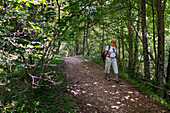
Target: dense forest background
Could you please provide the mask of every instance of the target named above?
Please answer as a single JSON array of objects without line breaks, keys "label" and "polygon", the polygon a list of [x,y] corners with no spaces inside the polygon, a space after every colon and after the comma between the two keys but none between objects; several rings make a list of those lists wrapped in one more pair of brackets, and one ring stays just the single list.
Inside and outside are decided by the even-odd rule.
[{"label": "dense forest background", "polygon": [[[46,86],[53,85],[61,85],[60,76],[55,76],[60,71],[53,71],[52,68],[55,68],[51,65],[62,63],[61,57],[67,56],[85,55],[100,59],[105,48],[110,42],[111,38],[117,38],[118,54],[118,63],[120,68],[128,72],[131,77],[149,84],[153,87],[155,87],[155,92],[160,96],[168,100],[169,102],[170,76],[170,29],[169,25],[170,19],[170,3],[166,0],[0,0],[0,55],[1,64],[0,65],[0,84],[4,87],[0,88],[5,91],[10,92],[12,83],[24,81],[27,85],[21,88],[20,91],[25,91],[30,88],[33,90]],[[10,96],[15,96],[15,94],[10,93]],[[0,104],[6,102],[1,100]]]}]

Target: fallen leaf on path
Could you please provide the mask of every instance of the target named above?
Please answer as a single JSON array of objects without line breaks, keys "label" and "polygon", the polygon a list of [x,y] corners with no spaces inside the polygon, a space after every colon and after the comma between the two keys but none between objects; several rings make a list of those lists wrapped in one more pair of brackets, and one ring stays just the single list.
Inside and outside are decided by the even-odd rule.
[{"label": "fallen leaf on path", "polygon": [[121,107],[117,106],[111,106],[112,109],[119,109]]}]

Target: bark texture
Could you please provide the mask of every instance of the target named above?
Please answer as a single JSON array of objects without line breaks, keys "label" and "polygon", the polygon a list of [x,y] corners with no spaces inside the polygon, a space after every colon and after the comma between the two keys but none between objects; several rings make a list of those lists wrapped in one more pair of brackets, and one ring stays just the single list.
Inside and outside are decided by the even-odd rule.
[{"label": "bark texture", "polygon": [[146,4],[145,0],[141,0],[141,4],[142,18],[142,32],[143,44],[143,48],[144,62],[144,73],[146,78],[150,79],[150,75],[149,64],[148,49],[147,35],[146,24]]}]

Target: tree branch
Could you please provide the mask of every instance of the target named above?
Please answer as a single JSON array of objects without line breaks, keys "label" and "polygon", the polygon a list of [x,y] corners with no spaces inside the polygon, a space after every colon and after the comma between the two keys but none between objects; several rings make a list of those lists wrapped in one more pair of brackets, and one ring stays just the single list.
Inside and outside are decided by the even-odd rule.
[{"label": "tree branch", "polygon": [[150,85],[150,86],[158,89],[163,90],[167,92],[170,92],[170,90],[167,90],[157,86],[147,82],[140,80],[139,81],[145,84]]}]

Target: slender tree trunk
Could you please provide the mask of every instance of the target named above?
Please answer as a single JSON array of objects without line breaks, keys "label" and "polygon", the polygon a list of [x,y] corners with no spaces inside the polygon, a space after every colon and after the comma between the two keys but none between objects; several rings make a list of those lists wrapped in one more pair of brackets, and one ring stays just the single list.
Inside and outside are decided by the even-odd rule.
[{"label": "slender tree trunk", "polygon": [[146,78],[149,79],[150,79],[150,75],[149,64],[148,49],[147,35],[146,24],[146,5],[145,0],[141,0],[141,4],[142,18],[142,30],[143,44],[143,48],[144,62],[144,73]]},{"label": "slender tree trunk", "polygon": [[84,31],[83,44],[83,55],[85,55],[85,45],[86,33],[86,22],[84,22]]},{"label": "slender tree trunk", "polygon": [[[138,45],[139,41],[138,36],[139,38],[138,33],[136,33],[135,45],[135,49],[134,54],[135,52],[134,56],[134,60],[135,58],[134,63],[134,67],[136,72],[139,72],[139,69],[137,65],[138,63]],[[140,27],[140,13],[138,10],[138,16],[137,27],[137,31],[139,31]],[[137,78],[136,74],[135,73],[135,78]]]},{"label": "slender tree trunk", "polygon": [[121,55],[120,57],[121,52],[120,54],[121,45],[120,40],[120,36],[118,36],[118,43],[119,47],[118,52],[119,52],[118,57],[118,62],[121,63],[120,60]]},{"label": "slender tree trunk", "polygon": [[123,61],[122,65],[124,68],[124,60],[125,56],[124,51],[124,44],[123,31],[123,22],[121,22],[121,26],[122,26],[121,30],[121,34],[122,46],[122,57]]},{"label": "slender tree trunk", "polygon": [[128,23],[128,28],[129,42],[129,62],[128,67],[130,74],[132,72],[133,68],[133,47],[132,34],[132,30],[129,22],[128,21],[129,25]]},{"label": "slender tree trunk", "polygon": [[167,73],[166,82],[170,82],[170,47],[169,50],[169,57],[168,62]]},{"label": "slender tree trunk", "polygon": [[[158,80],[157,81],[159,86],[162,87],[164,86],[164,78],[165,80],[164,73],[164,55],[165,57],[164,52],[164,45],[165,47],[164,40],[165,40],[164,33],[164,12],[165,8],[166,0],[164,0],[164,4],[162,8],[162,5],[161,0],[155,0],[157,12],[158,26],[157,25],[158,37],[158,78],[157,76]],[[160,90],[158,91],[159,93],[162,97],[164,96],[164,92]]]},{"label": "slender tree trunk", "polygon": [[[132,37],[133,39],[132,34],[132,29],[130,21],[128,21],[128,35],[129,39],[128,37],[129,47],[129,57],[128,70],[131,74],[133,70],[133,41]],[[131,17],[131,8],[129,12],[129,17]]]},{"label": "slender tree trunk", "polygon": [[153,24],[153,44],[155,57],[155,74],[156,80],[158,80],[157,76],[158,78],[158,61],[156,49],[156,43],[155,30],[155,20],[154,16],[155,14],[154,9],[153,0],[152,1],[152,5],[151,3],[152,8],[152,12],[153,22],[152,20]]},{"label": "slender tree trunk", "polygon": [[87,26],[86,37],[86,41],[87,53],[88,57],[90,54],[90,52],[88,42],[88,31],[89,27],[89,23],[88,21]]},{"label": "slender tree trunk", "polygon": [[[152,13],[153,21],[152,19],[153,25],[153,43],[155,56],[156,59],[156,53],[157,55],[156,50],[156,46],[155,41],[156,43],[155,38],[156,40],[155,35],[155,20],[154,15],[155,15],[153,3],[152,4]],[[153,2],[153,1],[152,0],[152,2]]]},{"label": "slender tree trunk", "polygon": [[[103,40],[100,42],[101,50],[101,56],[103,54],[104,42],[104,19],[103,22],[103,35],[101,39]],[[101,5],[101,9],[103,9],[102,3]],[[101,4],[102,2],[102,0],[101,0]],[[100,50],[100,49],[99,48],[99,50]]]},{"label": "slender tree trunk", "polygon": [[77,37],[75,41],[76,45],[76,55],[79,55],[79,41]]},{"label": "slender tree trunk", "polygon": [[[57,33],[58,37],[60,34],[61,26],[60,27],[60,22],[61,18],[60,20],[61,12],[61,8],[60,7],[62,6],[59,5],[59,1],[57,0],[58,10],[58,22],[59,26],[58,35]],[[59,41],[58,44],[58,49],[57,47],[56,52],[59,52],[61,44],[61,41]],[[54,36],[55,38],[55,35]],[[59,38],[60,38],[61,37],[59,37]]]},{"label": "slender tree trunk", "polygon": [[[167,70],[166,83],[170,82],[170,46],[169,49],[169,56],[168,63]],[[169,103],[170,101],[170,96],[168,92],[165,93],[167,94],[165,94],[168,101]],[[166,88],[169,87],[168,85]]]},{"label": "slender tree trunk", "polygon": [[125,58],[124,47],[124,38],[122,38],[122,52],[123,56],[122,54],[123,60]]},{"label": "slender tree trunk", "polygon": [[101,56],[103,54],[104,44],[104,23],[103,26],[103,33],[101,45]]}]

